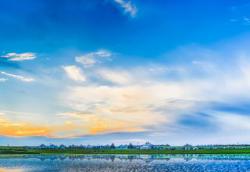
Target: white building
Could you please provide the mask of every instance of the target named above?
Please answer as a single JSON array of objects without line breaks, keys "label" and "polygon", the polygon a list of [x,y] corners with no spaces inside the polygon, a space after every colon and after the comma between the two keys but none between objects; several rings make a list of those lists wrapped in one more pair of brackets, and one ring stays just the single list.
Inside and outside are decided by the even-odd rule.
[{"label": "white building", "polygon": [[139,147],[141,148],[139,149],[147,150],[148,149],[152,149],[153,147],[153,145],[151,143],[147,142],[143,145]]}]

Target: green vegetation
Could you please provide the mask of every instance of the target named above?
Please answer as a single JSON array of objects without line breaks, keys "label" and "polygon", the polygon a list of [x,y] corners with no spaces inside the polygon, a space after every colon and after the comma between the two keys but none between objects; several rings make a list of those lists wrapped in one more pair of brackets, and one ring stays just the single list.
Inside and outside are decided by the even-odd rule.
[{"label": "green vegetation", "polygon": [[55,149],[42,149],[38,148],[20,147],[9,147],[5,146],[7,147],[0,147],[0,155],[11,154],[250,154],[250,149],[209,149],[189,150],[163,150],[151,149],[147,150],[133,149],[117,150],[119,149],[93,149],[75,148]]}]

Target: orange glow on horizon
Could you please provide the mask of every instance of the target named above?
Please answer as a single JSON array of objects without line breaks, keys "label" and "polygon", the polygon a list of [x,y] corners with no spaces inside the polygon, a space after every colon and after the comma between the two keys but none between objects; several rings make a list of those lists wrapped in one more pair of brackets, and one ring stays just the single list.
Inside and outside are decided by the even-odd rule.
[{"label": "orange glow on horizon", "polygon": [[4,118],[1,118],[0,121],[1,130],[0,131],[0,135],[7,136],[48,136],[51,134],[51,130],[47,127],[41,126],[39,126],[32,124],[21,122],[12,122]]}]

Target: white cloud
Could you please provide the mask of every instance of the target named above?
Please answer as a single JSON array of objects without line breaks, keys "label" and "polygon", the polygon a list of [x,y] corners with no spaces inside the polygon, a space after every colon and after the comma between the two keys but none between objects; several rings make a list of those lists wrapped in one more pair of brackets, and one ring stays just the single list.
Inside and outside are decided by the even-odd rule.
[{"label": "white cloud", "polygon": [[6,58],[10,61],[19,61],[32,60],[36,58],[36,55],[33,53],[28,52],[26,53],[9,53],[3,56],[0,57],[5,58]]},{"label": "white cloud", "polygon": [[250,131],[250,124],[249,126],[250,117],[248,116],[244,116],[240,114],[230,113],[220,112],[222,113],[214,112],[213,113],[215,119],[219,126],[220,125],[223,130],[227,131],[231,132],[229,131],[235,130],[233,131],[239,130],[246,131]]},{"label": "white cloud", "polygon": [[[192,59],[192,52],[182,52],[189,55],[191,60],[183,64],[175,65],[153,64],[126,67],[122,66],[114,68],[90,68],[89,82],[86,82],[84,86],[74,85],[63,91],[63,102],[68,108],[72,110],[67,117],[72,120],[76,118],[86,121],[86,116],[100,122],[96,124],[104,127],[98,130],[99,133],[105,132],[124,131],[147,131],[151,128],[153,132],[161,131],[163,127],[175,126],[177,131],[184,128],[178,124],[178,121],[183,118],[186,114],[202,112],[206,113],[206,108],[210,106],[211,102],[228,103],[236,103],[243,100],[250,100],[250,65],[248,60],[241,60],[239,53],[235,55],[235,62],[232,57],[227,67],[223,62],[214,60],[213,58],[220,59],[224,58],[217,53],[201,49],[197,49]],[[122,126],[126,123],[130,127],[115,128],[113,127],[109,128],[110,123],[106,121],[118,122]],[[215,126],[222,119],[215,116],[212,116]],[[200,59],[196,60],[198,52]],[[234,68],[230,67],[233,61]],[[166,133],[171,133],[171,130],[167,130]],[[203,54],[207,58],[202,58]],[[193,49],[187,51],[195,51]]]},{"label": "white cloud", "polygon": [[108,86],[97,86],[91,85],[84,87],[85,86],[72,87],[67,90],[64,95],[62,95],[65,105],[69,106],[74,112],[67,113],[70,120],[78,119],[91,122],[84,125],[92,124],[90,128],[95,127],[94,133],[100,133],[112,131],[112,132],[131,131],[145,131],[147,126],[155,125],[159,123],[164,122],[171,119],[166,119],[161,113],[155,112],[153,110],[152,104],[155,99],[151,92],[150,88],[143,88],[139,86],[116,87]]},{"label": "white cloud", "polygon": [[6,82],[8,80],[5,78],[0,78],[0,82]]},{"label": "white cloud", "polygon": [[73,65],[69,66],[64,66],[62,67],[63,69],[66,73],[69,78],[75,81],[85,81],[86,79],[85,75],[84,75],[82,70],[78,67]]},{"label": "white cloud", "polygon": [[12,78],[25,82],[32,82],[36,80],[33,78],[20,75],[13,74],[1,71],[0,70],[0,74],[4,75],[8,77]]},{"label": "white cloud", "polygon": [[89,67],[97,63],[96,59],[92,58],[94,57],[84,56],[78,56],[75,58],[76,62],[83,64],[85,67]]},{"label": "white cloud", "polygon": [[[220,130],[222,136],[224,131],[230,133],[230,128],[234,128],[236,136],[238,131],[250,130],[246,122],[249,118],[242,117],[242,114],[230,114],[226,112],[222,115],[219,110],[209,113],[211,102],[228,103],[233,104],[242,101],[250,102],[250,64],[248,59],[250,52],[244,55],[238,53],[224,52],[216,52],[200,49],[194,49],[193,47],[188,50],[186,48],[184,52],[177,51],[177,55],[183,57],[183,62],[181,65],[179,59],[177,64],[152,63],[148,64],[144,63],[136,66],[116,63],[116,67],[111,68],[103,64],[97,67],[90,68],[86,69],[80,66],[71,65],[62,67],[69,78],[75,81],[85,81],[83,85],[72,81],[61,90],[61,100],[67,112],[63,110],[58,123],[66,123],[68,128],[75,128],[67,133],[75,137],[75,135],[117,132],[132,132],[145,131],[155,133],[161,133],[161,138],[174,132],[178,133],[181,130],[183,134],[179,134],[178,137],[186,136],[190,130],[182,131],[188,128],[197,129],[179,122],[189,114],[193,114],[188,116],[190,121],[195,120],[198,124],[196,117],[204,114],[209,116],[209,122],[213,124],[216,131]],[[85,66],[89,66],[99,63],[99,59],[111,57],[111,53],[103,50],[86,54],[81,58],[75,60]],[[207,135],[201,126],[201,132],[204,132],[204,137]],[[240,123],[240,127],[236,126]],[[88,77],[86,81],[86,74]]]},{"label": "white cloud", "polygon": [[250,23],[250,18],[245,16],[244,18],[243,16],[243,20],[246,25],[249,25]]},{"label": "white cloud", "polygon": [[131,3],[131,1],[121,0],[114,0],[114,2],[115,2],[119,5],[124,9],[125,13],[129,13],[131,15],[129,16],[135,17],[137,12],[137,10],[136,6]]},{"label": "white cloud", "polygon": [[129,73],[125,72],[126,71],[116,70],[102,69],[98,71],[98,73],[101,77],[103,79],[106,81],[111,82],[115,84],[128,84],[132,82],[132,79]]},{"label": "white cloud", "polygon": [[111,52],[110,52],[107,50],[102,49],[97,51],[93,53],[91,54],[93,54],[100,57],[110,57],[112,55]]},{"label": "white cloud", "polygon": [[85,66],[83,67],[90,67],[96,64],[96,63],[100,63],[102,59],[103,58],[107,58],[111,57],[112,53],[106,50],[98,50],[98,51],[85,54],[84,55],[75,57],[75,61],[83,65]]}]

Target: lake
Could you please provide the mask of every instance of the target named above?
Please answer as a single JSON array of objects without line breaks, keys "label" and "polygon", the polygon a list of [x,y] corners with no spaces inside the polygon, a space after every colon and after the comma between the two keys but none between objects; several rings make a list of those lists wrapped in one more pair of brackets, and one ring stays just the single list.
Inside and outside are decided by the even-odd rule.
[{"label": "lake", "polygon": [[205,172],[245,172],[250,171],[250,155],[79,155],[75,156],[55,155],[36,155],[14,156],[8,156],[2,155],[0,158],[0,172],[55,172],[59,171],[66,172],[84,171],[93,172],[149,172]]}]

